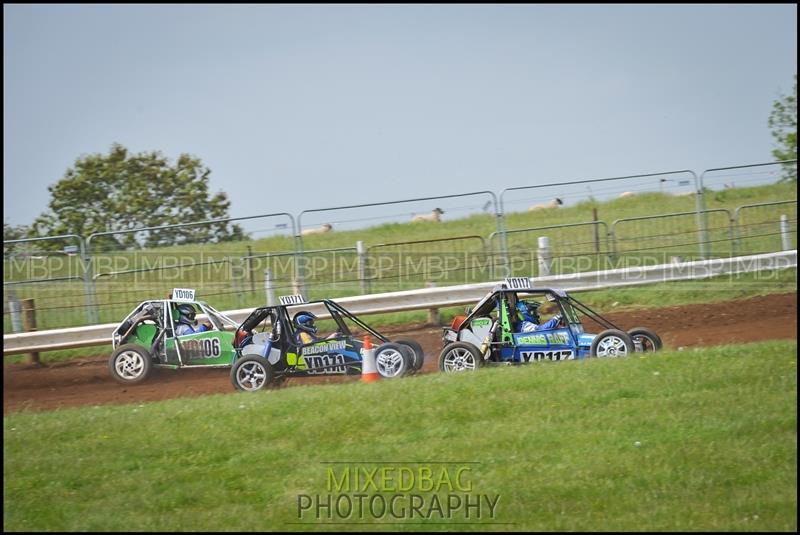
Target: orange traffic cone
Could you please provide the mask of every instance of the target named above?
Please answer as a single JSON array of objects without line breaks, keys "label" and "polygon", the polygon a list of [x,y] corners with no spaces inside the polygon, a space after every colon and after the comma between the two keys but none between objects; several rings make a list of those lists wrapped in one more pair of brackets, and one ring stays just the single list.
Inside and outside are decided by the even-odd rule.
[{"label": "orange traffic cone", "polygon": [[375,358],[375,350],[372,345],[371,340],[369,335],[365,335],[363,345],[362,382],[372,382],[380,379],[377,369]]}]

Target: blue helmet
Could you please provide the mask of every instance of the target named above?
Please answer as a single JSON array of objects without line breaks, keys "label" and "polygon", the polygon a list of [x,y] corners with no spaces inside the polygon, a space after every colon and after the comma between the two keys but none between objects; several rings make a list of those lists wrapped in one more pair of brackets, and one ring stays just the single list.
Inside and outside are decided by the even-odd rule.
[{"label": "blue helmet", "polygon": [[541,303],[534,301],[518,301],[517,308],[520,314],[524,320],[534,323],[538,325],[540,322],[540,318],[538,314],[538,309]]},{"label": "blue helmet", "polygon": [[314,322],[317,318],[313,313],[305,311],[300,311],[295,315],[294,320],[295,325],[300,329],[311,334],[316,334],[317,330]]}]

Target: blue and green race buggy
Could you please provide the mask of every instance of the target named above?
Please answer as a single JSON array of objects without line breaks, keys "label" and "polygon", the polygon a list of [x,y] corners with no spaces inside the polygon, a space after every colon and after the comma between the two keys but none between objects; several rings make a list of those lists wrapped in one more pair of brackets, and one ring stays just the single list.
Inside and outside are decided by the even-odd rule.
[{"label": "blue and green race buggy", "polygon": [[[456,317],[450,327],[444,329],[444,346],[439,357],[439,370],[448,373],[474,371],[485,365],[512,365],[546,361],[558,361],[582,359],[590,357],[620,357],[636,352],[647,352],[660,350],[663,342],[656,333],[647,328],[639,327],[625,331],[562,290],[553,288],[534,288],[529,278],[512,278],[494,288],[464,315]],[[520,310],[533,312],[536,329],[523,331],[523,322],[518,313]],[[581,315],[591,320],[603,328],[597,335],[585,332]],[[539,316],[541,312],[553,314],[553,320],[542,322]]]},{"label": "blue and green race buggy", "polygon": [[[396,378],[416,372],[423,366],[424,351],[416,341],[404,339],[390,340],[332,300],[305,302],[301,296],[283,296],[281,305],[261,307],[254,310],[237,329],[234,343],[237,349],[237,359],[231,370],[230,378],[235,389],[243,391],[257,391],[269,386],[277,386],[290,377],[361,375],[364,353],[364,336],[370,336],[374,344],[376,371],[384,378]],[[298,319],[310,317],[320,320],[315,329],[319,334],[327,330],[331,331],[327,337],[303,341]]]}]

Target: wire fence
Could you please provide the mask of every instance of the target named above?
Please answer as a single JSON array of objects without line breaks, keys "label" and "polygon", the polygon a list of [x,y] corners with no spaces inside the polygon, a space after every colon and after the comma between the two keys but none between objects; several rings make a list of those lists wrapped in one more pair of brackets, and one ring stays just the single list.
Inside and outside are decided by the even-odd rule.
[{"label": "wire fence", "polygon": [[[605,269],[639,263],[658,263],[766,252],[797,248],[796,199],[795,183],[783,180],[797,161],[707,170],[699,176],[688,170],[507,188],[499,194],[480,192],[310,210],[294,215],[283,213],[94,234],[85,239],[75,235],[4,241],[4,334],[20,329],[13,304],[23,299],[34,299],[39,329],[119,321],[135,303],[165,295],[174,287],[192,287],[219,310],[262,306],[271,296],[300,293],[310,299],[328,298],[494,280],[511,275],[539,276]],[[207,244],[204,240],[223,224],[254,219],[268,237],[244,242]],[[185,244],[144,248],[140,245],[172,243],[178,234]]]}]

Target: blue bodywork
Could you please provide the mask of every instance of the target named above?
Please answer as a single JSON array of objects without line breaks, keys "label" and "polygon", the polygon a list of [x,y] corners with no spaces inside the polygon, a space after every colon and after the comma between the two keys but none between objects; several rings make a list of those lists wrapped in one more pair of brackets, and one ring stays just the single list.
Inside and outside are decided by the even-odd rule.
[{"label": "blue bodywork", "polygon": [[502,362],[526,363],[544,360],[580,360],[589,356],[591,343],[596,335],[583,333],[579,325],[574,325],[570,328],[544,329],[526,333],[517,333],[513,334],[514,347],[503,347],[500,352],[500,358]]}]

